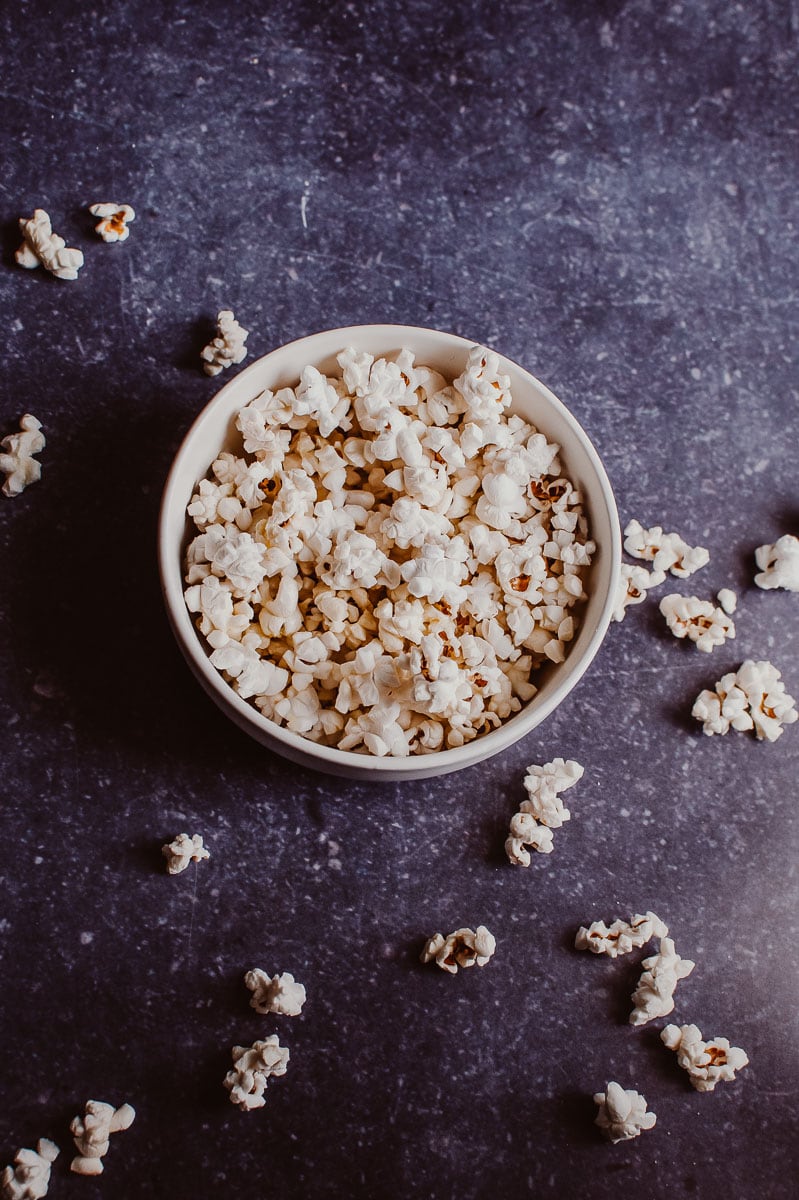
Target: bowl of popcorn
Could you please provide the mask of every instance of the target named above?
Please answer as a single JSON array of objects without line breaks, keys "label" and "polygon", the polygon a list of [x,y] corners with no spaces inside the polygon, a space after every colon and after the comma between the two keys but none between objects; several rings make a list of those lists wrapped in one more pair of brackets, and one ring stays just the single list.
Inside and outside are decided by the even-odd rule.
[{"label": "bowl of popcorn", "polygon": [[432,776],[463,768],[502,751],[537,727],[570,692],[593,660],[609,625],[619,576],[621,536],[613,494],[599,456],[574,416],[543,384],[514,362],[453,334],[407,326],[369,325],[327,331],[287,344],[255,362],[225,386],[196,418],[175,459],[164,490],[159,529],[160,571],[167,612],[180,648],[197,679],[230,719],[270,749],[306,766],[353,778],[397,780]]}]

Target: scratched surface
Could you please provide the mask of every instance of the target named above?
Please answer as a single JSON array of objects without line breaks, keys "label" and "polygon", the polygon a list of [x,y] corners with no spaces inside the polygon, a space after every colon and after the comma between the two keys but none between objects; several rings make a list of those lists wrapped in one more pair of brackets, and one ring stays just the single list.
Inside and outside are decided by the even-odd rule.
[{"label": "scratched surface", "polygon": [[[70,1],[5,5],[0,12],[1,434],[33,411],[47,433],[42,482],[0,508],[3,773],[0,874],[0,1162],[46,1135],[60,1143],[52,1196],[295,1197],[794,1197],[797,1171],[797,725],[771,746],[741,734],[705,739],[688,715],[694,695],[747,657],[772,659],[799,696],[799,596],[754,588],[752,549],[798,527],[796,326],[799,319],[797,9],[795,0],[664,2],[269,3],[237,6],[124,0],[94,9]],[[227,724],[197,688],[169,638],[153,555],[159,492],[186,427],[218,387],[196,368],[217,309],[231,306],[250,333],[250,357],[317,329],[375,320],[430,325],[486,342],[533,370],[575,411],[605,459],[623,517],[661,524],[710,549],[711,563],[687,589],[711,598],[722,585],[738,590],[737,641],[707,656],[670,638],[652,599],[612,629],[590,674],[544,726],[501,758],[438,781],[402,786],[352,785],[286,765]],[[745,1047],[752,1062],[737,1083],[695,1094],[651,1026],[635,1031],[625,1023],[642,953],[610,963],[570,949],[578,924],[650,908],[668,921],[679,951],[698,963],[678,992],[677,1018]],[[509,867],[501,848],[527,762],[575,756],[586,776],[568,795],[573,818],[528,871]],[[292,1058],[261,1112],[239,1114],[221,1087],[231,1048],[277,1031]],[[70,1176],[68,1121],[89,1097],[136,1105],[136,1124],[113,1139],[103,1179]],[[87,262],[71,284],[14,266],[18,219],[38,205]],[[597,1135],[591,1096],[613,1078],[644,1093],[659,1122],[636,1142],[611,1148]],[[483,922],[499,941],[490,965],[453,978],[417,963],[425,936]],[[309,990],[300,1019],[256,1017],[240,979],[251,966],[292,971]],[[213,857],[174,879],[164,875],[159,846],[180,830],[202,833]],[[132,204],[138,213],[126,245],[104,246],[84,206],[105,199]]]}]

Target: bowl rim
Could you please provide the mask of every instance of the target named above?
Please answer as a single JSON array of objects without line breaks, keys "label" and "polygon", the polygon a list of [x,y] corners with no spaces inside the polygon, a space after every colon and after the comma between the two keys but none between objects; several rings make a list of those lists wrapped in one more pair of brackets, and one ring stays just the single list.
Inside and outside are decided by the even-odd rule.
[{"label": "bowl rim", "polygon": [[531,712],[534,697],[496,728],[458,747],[404,757],[371,755],[322,745],[268,719],[248,701],[242,699],[210,662],[209,656],[185,606],[182,562],[175,562],[168,530],[184,468],[204,427],[227,402],[231,390],[245,390],[247,377],[261,373],[269,361],[308,345],[308,363],[323,357],[312,349],[321,337],[338,342],[343,350],[355,335],[401,341],[421,334],[440,340],[442,345],[467,351],[483,343],[431,327],[365,323],[318,331],[282,344],[255,360],[223,385],[200,410],[182,439],[166,477],[158,517],[158,558],[161,587],[169,622],[182,654],[207,692],[243,730],[261,742],[278,742],[285,748],[284,753],[295,761],[317,760],[319,769],[363,778],[383,775],[395,778],[430,776],[458,770],[489,758],[514,744],[544,721],[578,683],[597,654],[612,619],[621,562],[621,528],[613,490],[600,456],[577,418],[550,389],[522,365],[495,350],[504,371],[506,363],[523,376],[559,414],[582,449],[595,474],[611,531],[610,545],[602,548],[610,557],[609,585],[599,617],[578,659],[555,665],[567,668],[543,703]]}]

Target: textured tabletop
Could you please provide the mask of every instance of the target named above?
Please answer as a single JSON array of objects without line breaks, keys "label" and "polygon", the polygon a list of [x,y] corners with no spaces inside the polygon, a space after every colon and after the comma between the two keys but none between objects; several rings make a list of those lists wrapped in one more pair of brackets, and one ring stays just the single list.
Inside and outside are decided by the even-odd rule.
[{"label": "textured tabletop", "polygon": [[[797,152],[799,11],[795,0],[419,2],[86,4],[27,2],[0,11],[0,307],[5,345],[0,365],[0,436],[29,411],[43,422],[42,479],[13,500],[0,497],[2,796],[0,812],[0,1166],[44,1136],[61,1146],[49,1193],[55,1197],[364,1197],[429,1199],[795,1197],[797,1172],[797,793],[799,724],[772,745],[741,732],[706,738],[690,714],[694,696],[748,659],[770,659],[799,697],[799,595],[754,587],[754,548],[799,528]],[[622,519],[661,525],[710,550],[710,564],[678,589],[710,599],[725,585],[738,592],[737,638],[707,655],[669,635],[654,595],[611,628],[589,673],[544,725],[498,758],[434,781],[370,786],[316,774],[275,757],[225,720],[196,684],[173,642],[161,602],[155,552],[158,501],[170,462],[190,423],[222,382],[202,375],[198,358],[220,308],[232,308],[249,333],[249,360],[308,332],[356,323],[394,322],[446,329],[496,348],[551,386],[587,430],[608,468]],[[751,1062],[736,1081],[699,1095],[657,1036],[664,1019],[638,1029],[626,1023],[644,949],[613,961],[573,949],[578,926],[653,909],[696,970],[678,986],[674,1018],[745,1048]],[[577,758],[586,774],[567,796],[573,818],[527,869],[510,866],[502,848],[528,763]],[[222,1087],[232,1048],[277,1032],[292,1058],[261,1111],[239,1113]],[[69,1122],[89,1098],[136,1106],[134,1126],[113,1136],[103,1177],[71,1175]],[[40,206],[86,264],[72,283],[15,265],[19,220]],[[638,1139],[612,1147],[595,1128],[593,1095],[613,1080],[644,1093],[658,1123]],[[481,923],[498,939],[490,964],[452,977],[418,961],[427,936]],[[253,966],[294,973],[309,997],[299,1018],[257,1016],[242,978]],[[100,242],[86,206],[101,200],[132,204],[137,216],[124,245]],[[179,832],[201,833],[212,857],[168,877],[159,847]]]}]

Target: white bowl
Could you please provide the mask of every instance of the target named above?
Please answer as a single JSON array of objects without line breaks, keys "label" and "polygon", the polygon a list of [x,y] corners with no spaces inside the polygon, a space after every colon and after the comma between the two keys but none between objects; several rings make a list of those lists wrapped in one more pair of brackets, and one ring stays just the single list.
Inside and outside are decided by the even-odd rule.
[{"label": "white bowl", "polygon": [[287,344],[254,362],[223,387],[195,420],[174,460],[165,488],[159,522],[159,559],[163,593],[170,623],[184,656],[200,683],[228,717],[268,748],[303,765],[346,777],[390,781],[430,777],[467,767],[506,749],[541,723],[572,690],[596,654],[610,622],[620,569],[621,535],[612,488],[595,448],[573,415],[543,384],[515,363],[500,356],[501,370],[511,376],[512,409],[560,446],[564,474],[580,488],[597,551],[586,581],[588,599],[580,615],[578,631],[563,663],[542,669],[537,695],[503,725],[461,747],[406,758],[380,757],[322,746],[265,718],[253,705],[241,699],[209,661],[209,654],[184,603],[183,556],[192,530],[185,512],[196,486],[221,450],[236,445],[234,414],[264,389],[297,384],[302,368],[310,363],[326,374],[340,374],[335,357],[347,345],[376,356],[390,355],[408,346],[418,362],[436,369],[450,379],[461,373],[473,343],[452,334],[412,326],[368,325],[325,331]]}]

